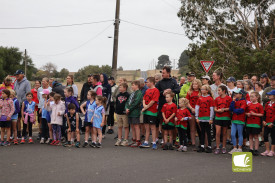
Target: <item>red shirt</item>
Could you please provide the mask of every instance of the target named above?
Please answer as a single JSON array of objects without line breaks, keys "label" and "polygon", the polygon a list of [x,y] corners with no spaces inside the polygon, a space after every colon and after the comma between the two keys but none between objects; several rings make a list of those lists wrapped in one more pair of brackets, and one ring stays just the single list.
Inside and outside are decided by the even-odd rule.
[{"label": "red shirt", "polygon": [[246,100],[237,100],[239,101],[235,101],[235,109],[240,109],[241,107],[244,111],[245,112],[241,114],[237,114],[233,112],[232,121],[233,123],[240,124],[245,124],[245,116],[246,106],[247,108]]},{"label": "red shirt", "polygon": [[198,118],[202,120],[210,120],[210,107],[214,107],[214,101],[212,97],[210,96],[205,97],[201,96],[198,100],[196,105],[200,106],[199,107],[199,113]]},{"label": "red shirt", "polygon": [[188,91],[188,94],[187,92],[186,99],[188,99],[190,104],[192,108],[195,108],[195,106],[197,102],[197,101],[199,98],[199,91],[193,91],[190,95]]},{"label": "red shirt", "polygon": [[[165,103],[162,108],[161,112],[165,114],[165,118],[168,119],[174,112],[176,115],[177,109],[177,107],[175,103],[170,104],[170,105],[167,103]],[[174,118],[173,118],[168,122],[174,123]],[[164,123],[164,120],[163,121]]]},{"label": "red shirt", "polygon": [[153,116],[157,116],[158,108],[158,104],[160,93],[158,89],[156,88],[149,89],[151,88],[147,89],[145,94],[143,98],[144,101],[145,99],[145,104],[148,105],[151,101],[155,101],[155,103],[149,108],[145,111],[144,110],[144,114]]},{"label": "red shirt", "polygon": [[[252,104],[254,103],[250,103],[247,105],[246,112],[247,113],[251,113],[251,112],[263,114],[264,112],[263,107],[260,103]],[[261,128],[261,117],[259,117],[251,115],[250,117],[247,117],[247,127],[250,127]]]},{"label": "red shirt", "polygon": [[[33,95],[32,101],[34,101],[37,105],[39,102],[37,95],[37,91],[34,87],[32,90],[31,88],[31,92]],[[35,106],[35,111],[38,111],[38,105]]]},{"label": "red shirt", "polygon": [[176,127],[179,127],[184,129],[187,130],[187,122],[188,122],[187,120],[181,121],[182,118],[187,117],[191,118],[191,115],[188,109],[186,108],[184,109],[177,109],[177,111],[176,116],[178,120],[176,122]]},{"label": "red shirt", "polygon": [[[215,106],[217,109],[228,108],[229,108],[232,101],[232,98],[227,95],[224,98],[218,97],[215,99]],[[231,112],[229,111],[225,111],[227,112],[219,113],[217,111],[216,116],[216,118],[214,119],[221,120],[230,120],[231,118]]]},{"label": "red shirt", "polygon": [[275,120],[275,102],[271,105],[270,106],[271,102],[270,100],[267,104],[266,102],[265,108],[265,112],[266,120],[265,118],[266,123],[269,123],[266,125],[270,125],[269,124],[274,122]]}]

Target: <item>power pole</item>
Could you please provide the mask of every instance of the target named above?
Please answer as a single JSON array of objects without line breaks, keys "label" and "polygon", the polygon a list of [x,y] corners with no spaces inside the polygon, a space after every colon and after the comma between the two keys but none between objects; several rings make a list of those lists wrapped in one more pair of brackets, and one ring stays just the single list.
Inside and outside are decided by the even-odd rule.
[{"label": "power pole", "polygon": [[112,69],[112,75],[116,80],[117,72],[117,65],[118,49],[118,44],[119,30],[120,18],[119,20],[120,8],[120,0],[116,0],[116,10],[115,19],[114,26],[115,24],[114,31],[114,37],[113,52]]},{"label": "power pole", "polygon": [[25,70],[25,76],[27,76],[27,52],[25,48],[24,58]]}]

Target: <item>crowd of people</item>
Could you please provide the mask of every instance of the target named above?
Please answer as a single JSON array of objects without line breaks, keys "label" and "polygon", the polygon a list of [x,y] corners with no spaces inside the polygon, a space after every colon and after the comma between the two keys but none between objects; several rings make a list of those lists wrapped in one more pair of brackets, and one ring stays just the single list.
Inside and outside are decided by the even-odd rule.
[{"label": "crowd of people", "polygon": [[[11,76],[6,77],[0,88],[0,111],[1,145],[5,146],[29,143],[34,143],[32,136],[32,128],[36,121],[39,123],[39,139],[41,144],[60,145],[67,147],[86,147],[90,146],[100,148],[106,133],[110,134],[117,133],[115,146],[123,146],[158,149],[169,150],[177,149],[178,151],[185,152],[189,149],[193,151],[220,154],[242,152],[247,145],[252,155],[275,156],[275,75],[270,78],[264,73],[260,77],[244,75],[243,80],[237,80],[232,76],[224,80],[222,71],[214,71],[212,79],[207,75],[196,79],[196,74],[192,72],[187,73],[185,77],[181,77],[178,83],[177,78],[171,77],[171,68],[165,65],[161,72],[152,77],[132,81],[129,88],[126,78],[120,78],[117,86],[113,77],[108,78],[106,74],[89,74],[78,97],[78,88],[74,83],[73,75],[68,75],[66,87],[53,79],[45,78],[40,81],[35,81],[33,90],[22,69],[15,72],[16,81],[13,85]],[[260,154],[259,149],[260,145],[265,145],[265,151]],[[83,144],[81,138],[81,132],[85,133]],[[114,131],[115,120],[117,124],[118,130]],[[232,145],[232,149],[226,148],[227,143]],[[200,138],[196,142],[196,136]],[[212,145],[213,140],[216,144]],[[271,146],[269,142],[271,138]]]}]

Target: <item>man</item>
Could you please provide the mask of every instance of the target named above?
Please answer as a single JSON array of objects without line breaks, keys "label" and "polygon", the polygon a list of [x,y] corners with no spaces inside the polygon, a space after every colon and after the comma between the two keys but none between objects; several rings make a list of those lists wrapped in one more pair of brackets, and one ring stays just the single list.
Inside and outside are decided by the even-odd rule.
[{"label": "man", "polygon": [[248,80],[249,78],[250,77],[246,74],[243,76],[243,80]]},{"label": "man", "polygon": [[261,75],[260,79],[260,83],[263,85],[264,89],[268,87],[270,87],[268,75],[265,73]]},{"label": "man", "polygon": [[213,73],[212,77],[214,84],[210,85],[212,93],[213,93],[214,97],[215,100],[219,95],[218,94],[218,87],[222,85],[226,86],[221,82],[223,75],[224,74],[220,71],[217,70]]},{"label": "man", "polygon": [[267,94],[266,96],[267,93],[273,91],[271,90],[275,90],[275,76],[272,76],[271,79],[271,86],[266,88],[265,90],[264,88],[264,91],[262,95],[263,106],[265,106],[265,105],[269,100]]},{"label": "man", "polygon": [[258,80],[258,77],[254,75],[254,76],[251,77],[251,82],[253,83],[254,89],[255,91],[255,85]]},{"label": "man", "polygon": [[87,80],[87,82],[83,84],[81,91],[80,98],[80,103],[82,103],[86,101],[87,99],[87,94],[90,89],[91,91],[92,83],[92,74],[89,74]]},{"label": "man", "polygon": [[187,79],[187,81],[181,88],[179,95],[180,98],[186,97],[187,93],[188,92],[191,85],[191,84],[195,78],[195,73],[193,72],[188,72],[190,73],[186,73]]},{"label": "man", "polygon": [[180,88],[185,84],[186,78],[184,76],[180,78],[180,85],[179,83]]},{"label": "man", "polygon": [[[21,108],[22,104],[26,99],[26,94],[31,91],[31,87],[30,83],[25,76],[23,71],[21,70],[17,70],[14,75],[15,75],[17,80],[16,81],[14,85],[14,89],[17,95],[17,99],[19,102],[20,107],[20,111],[21,111]],[[18,138],[21,138],[21,112],[20,112],[18,114],[18,133]]]}]

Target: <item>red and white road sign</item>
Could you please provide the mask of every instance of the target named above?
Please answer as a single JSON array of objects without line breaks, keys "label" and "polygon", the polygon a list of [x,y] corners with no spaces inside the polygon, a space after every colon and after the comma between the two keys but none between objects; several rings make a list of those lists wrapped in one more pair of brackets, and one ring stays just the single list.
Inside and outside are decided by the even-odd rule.
[{"label": "red and white road sign", "polygon": [[213,66],[214,62],[215,61],[200,61],[201,64],[205,72],[208,73],[212,66]]}]

